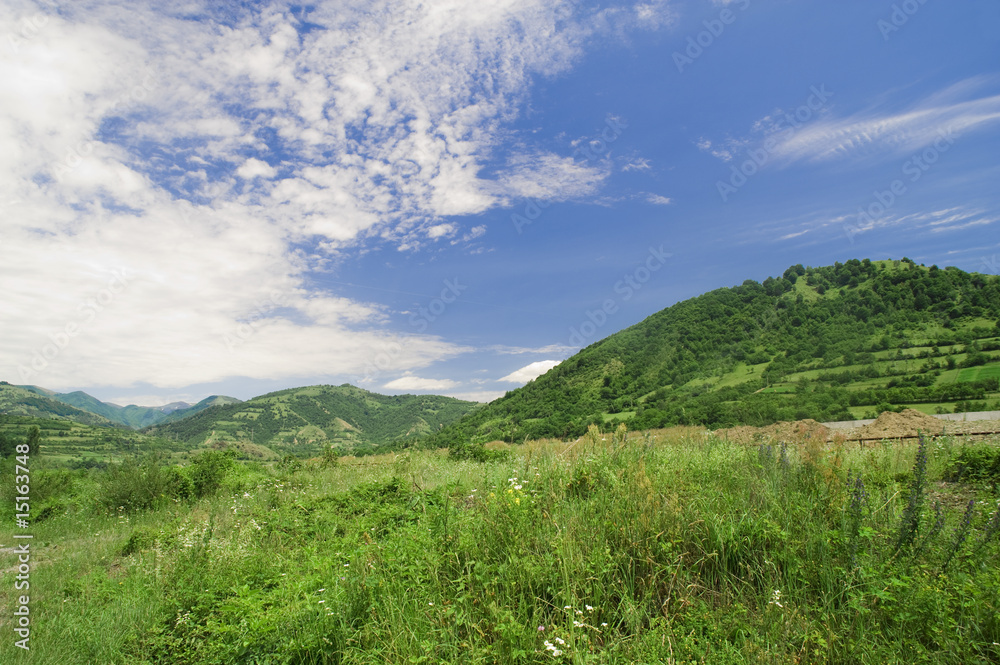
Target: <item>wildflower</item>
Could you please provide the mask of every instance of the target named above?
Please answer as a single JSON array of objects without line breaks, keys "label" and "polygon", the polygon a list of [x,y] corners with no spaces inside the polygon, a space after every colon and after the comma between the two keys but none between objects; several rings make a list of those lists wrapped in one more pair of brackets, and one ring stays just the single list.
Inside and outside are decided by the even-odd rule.
[{"label": "wildflower", "polygon": [[542,632],[545,630],[545,626],[544,625],[540,625],[537,630],[540,632]]},{"label": "wildflower", "polygon": [[588,612],[593,611],[594,608],[593,607],[589,605],[585,605],[585,607]]},{"label": "wildflower", "polygon": [[782,603],[780,602],[781,594],[780,590],[775,589],[772,594],[772,599],[768,602],[781,608],[783,607]]},{"label": "wildflower", "polygon": [[323,588],[322,588],[317,591],[317,593],[319,593],[323,592],[327,589]]},{"label": "wildflower", "polygon": [[565,608],[563,609],[568,609],[566,610],[572,609],[572,607],[568,605],[563,607]]},{"label": "wildflower", "polygon": [[603,622],[601,624],[602,627],[607,627],[609,623]]},{"label": "wildflower", "polygon": [[434,603],[433,602],[429,602],[428,605],[430,606],[434,606]]},{"label": "wildflower", "polygon": [[560,638],[556,637],[555,640],[557,642],[561,645],[565,645],[565,641]]},{"label": "wildflower", "polygon": [[321,604],[327,602],[324,600],[320,600],[317,602]]},{"label": "wildflower", "polygon": [[515,485],[514,488],[516,490],[520,490],[522,489],[522,485]]}]

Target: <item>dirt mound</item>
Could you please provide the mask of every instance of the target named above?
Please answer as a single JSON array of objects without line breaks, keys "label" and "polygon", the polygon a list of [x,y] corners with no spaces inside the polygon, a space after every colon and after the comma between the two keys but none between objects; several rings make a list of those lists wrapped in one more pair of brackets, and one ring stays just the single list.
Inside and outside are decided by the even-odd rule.
[{"label": "dirt mound", "polygon": [[770,441],[793,443],[801,443],[808,440],[827,441],[830,433],[827,427],[812,419],[807,419],[793,422],[780,422],[761,428],[749,426],[741,426],[715,431],[716,436],[738,443],[749,444]]},{"label": "dirt mound", "polygon": [[791,443],[802,442],[809,440],[825,441],[829,439],[830,431],[826,426],[812,419],[807,419],[793,422],[781,422],[762,428],[762,433],[778,441],[782,441]]},{"label": "dirt mound", "polygon": [[917,436],[918,432],[923,432],[929,434],[939,434],[943,431],[945,423],[939,419],[912,409],[906,409],[900,413],[892,412],[884,412],[872,423],[861,428],[859,432],[859,439],[887,439]]}]

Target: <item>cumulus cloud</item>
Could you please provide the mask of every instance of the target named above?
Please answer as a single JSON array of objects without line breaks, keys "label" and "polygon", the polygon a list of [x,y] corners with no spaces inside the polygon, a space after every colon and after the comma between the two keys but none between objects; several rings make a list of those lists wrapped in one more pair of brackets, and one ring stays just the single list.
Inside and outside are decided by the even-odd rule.
[{"label": "cumulus cloud", "polygon": [[[226,377],[287,378],[328,373],[361,374],[392,340],[382,329],[389,313],[377,304],[348,299],[310,285],[306,274],[370,240],[416,249],[438,237],[479,238],[486,228],[462,229],[445,218],[485,211],[520,196],[562,199],[594,191],[607,173],[521,144],[501,171],[485,174],[483,164],[495,164],[506,126],[519,114],[535,76],[553,76],[570,68],[593,33],[628,22],[577,10],[565,2],[505,0],[483,4],[406,0],[322,4],[303,8],[287,1],[238,5],[194,1],[175,5],[147,1],[81,0],[50,11],[26,0],[9,0],[0,18],[0,35],[16,36],[0,52],[0,204],[3,221],[4,334],[0,340],[0,373],[49,386],[154,384],[165,388],[217,381]],[[469,350],[437,338],[414,335],[381,371],[415,370]],[[618,11],[651,24],[660,3],[652,9]]]},{"label": "cumulus cloud", "polygon": [[531,363],[499,379],[502,382],[521,384],[526,383],[544,374],[559,364],[562,361],[548,360],[544,360]]},{"label": "cumulus cloud", "polygon": [[455,382],[450,380],[439,380],[423,378],[411,375],[407,375],[384,384],[383,388],[391,390],[441,391],[453,388],[459,385]]}]

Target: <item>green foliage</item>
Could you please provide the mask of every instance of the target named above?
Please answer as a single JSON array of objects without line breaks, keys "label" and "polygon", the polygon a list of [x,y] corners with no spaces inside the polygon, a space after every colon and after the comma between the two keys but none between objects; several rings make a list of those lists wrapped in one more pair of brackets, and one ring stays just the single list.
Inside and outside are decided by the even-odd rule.
[{"label": "green foliage", "polygon": [[623,420],[632,430],[690,424],[714,427],[742,424],[761,425],[809,417],[820,421],[853,419],[849,407],[892,408],[921,403],[979,403],[999,388],[1000,346],[994,323],[1000,310],[1000,278],[952,269],[930,269],[907,262],[850,261],[820,268],[792,266],[782,278],[721,289],[673,305],[632,326],[591,345],[542,376],[425,439],[425,447],[449,447],[500,440],[515,442],[546,437],[573,438],[583,435],[589,425]]},{"label": "green foliage", "polygon": [[954,482],[966,482],[996,484],[1000,483],[1000,447],[987,444],[970,444],[962,447],[957,454],[949,463],[945,471],[945,479]]},{"label": "green foliage", "polygon": [[193,460],[189,470],[194,496],[201,498],[212,495],[221,487],[225,476],[235,467],[236,452],[229,450],[224,451],[208,450],[197,455]]},{"label": "green foliage", "polygon": [[315,386],[285,390],[257,397],[242,403],[210,407],[188,418],[155,427],[145,431],[199,445],[209,443],[212,436],[225,441],[246,441],[266,445],[280,454],[320,454],[331,445],[340,454],[365,455],[402,448],[418,436],[435,431],[469,413],[478,404],[440,396],[414,395],[388,396],[380,395],[347,385],[339,386]]},{"label": "green foliage", "polygon": [[127,458],[120,464],[110,468],[101,480],[98,500],[106,508],[112,511],[131,512],[150,509],[162,505],[165,500],[175,496],[185,490],[183,483],[179,482],[179,472],[166,470],[159,459],[151,456],[141,461],[131,457]]},{"label": "green foliage", "polygon": [[[176,472],[191,475],[197,466],[226,469],[214,495],[103,517],[103,504],[94,502],[94,514],[52,516],[35,531],[39,557],[58,551],[60,564],[33,568],[32,585],[47,590],[56,609],[32,627],[32,662],[236,665],[242,663],[644,662],[987,663],[1000,659],[1000,514],[994,498],[965,483],[940,482],[963,451],[944,442],[849,449],[744,447],[711,438],[683,439],[593,429],[577,444],[534,444],[491,464],[449,459],[436,452],[410,451],[383,463],[304,464],[293,470],[242,464],[220,451]],[[146,461],[105,471],[63,472],[72,484],[63,491],[105,491],[105,479],[150,464]],[[915,537],[906,548],[896,548],[900,525],[918,488],[924,492]],[[26,662],[10,641],[0,642],[0,661]]]}]

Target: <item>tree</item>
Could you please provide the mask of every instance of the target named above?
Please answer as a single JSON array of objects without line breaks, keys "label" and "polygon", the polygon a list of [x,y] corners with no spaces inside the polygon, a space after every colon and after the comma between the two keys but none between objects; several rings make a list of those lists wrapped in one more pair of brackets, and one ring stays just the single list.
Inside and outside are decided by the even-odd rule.
[{"label": "tree", "polygon": [[32,425],[29,430],[27,438],[25,442],[29,448],[29,455],[38,455],[40,451],[41,436],[40,429],[37,425]]}]

